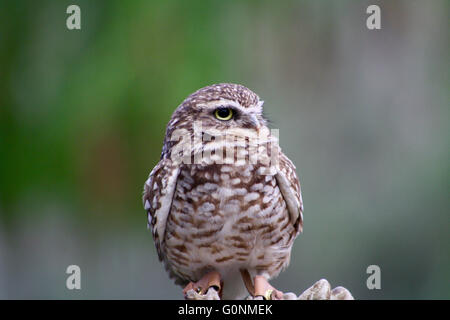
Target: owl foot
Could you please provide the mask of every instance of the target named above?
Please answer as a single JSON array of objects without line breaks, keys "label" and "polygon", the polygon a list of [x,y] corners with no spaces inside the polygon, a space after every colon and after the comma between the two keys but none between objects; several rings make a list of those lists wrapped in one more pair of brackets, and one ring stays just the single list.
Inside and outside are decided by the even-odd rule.
[{"label": "owl foot", "polygon": [[191,282],[183,289],[183,293],[186,297],[186,295],[189,290],[193,290],[201,295],[205,295],[211,287],[219,293],[219,297],[221,295],[222,283],[220,274],[216,271],[213,271],[208,273],[202,277],[199,281],[195,282]]},{"label": "owl foot", "polygon": [[254,281],[252,283],[251,277],[247,269],[241,269],[240,271],[244,283],[249,293],[254,299],[277,300],[283,300],[283,292],[280,291],[271,286],[265,277],[259,275],[254,277]]},{"label": "owl foot", "polygon": [[256,297],[261,297],[265,299],[266,300],[282,300],[283,298],[283,292],[280,291],[271,286],[265,277],[261,276],[255,276],[254,281],[254,292],[253,296]]}]

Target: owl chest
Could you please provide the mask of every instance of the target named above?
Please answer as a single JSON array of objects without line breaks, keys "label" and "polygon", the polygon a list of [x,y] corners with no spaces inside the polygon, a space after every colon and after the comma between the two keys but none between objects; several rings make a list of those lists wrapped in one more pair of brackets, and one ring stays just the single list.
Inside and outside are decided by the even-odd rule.
[{"label": "owl chest", "polygon": [[276,211],[283,211],[282,198],[273,176],[269,176],[257,174],[257,168],[251,165],[241,166],[214,165],[210,166],[187,165],[180,170],[167,228],[169,232],[175,232],[186,240],[226,241],[227,237],[232,237],[246,231],[254,231],[259,227],[268,226]]},{"label": "owl chest", "polygon": [[[289,254],[284,248],[291,243],[289,217],[284,200],[273,176],[259,175],[253,166],[231,167],[201,167],[193,165],[181,168],[166,226],[163,246],[169,263],[173,269],[191,279],[196,279],[201,276],[201,271],[210,266],[224,271],[228,268],[241,267],[257,268],[274,267],[268,258],[279,257],[279,261],[286,261]],[[193,270],[197,270],[200,274],[192,274]]]}]

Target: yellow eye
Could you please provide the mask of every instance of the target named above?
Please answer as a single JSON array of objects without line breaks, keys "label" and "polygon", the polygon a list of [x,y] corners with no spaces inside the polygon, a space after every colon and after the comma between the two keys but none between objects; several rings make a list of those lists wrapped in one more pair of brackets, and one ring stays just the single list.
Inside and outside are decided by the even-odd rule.
[{"label": "yellow eye", "polygon": [[223,107],[224,108],[219,108],[215,110],[215,117],[220,120],[225,121],[230,120],[233,116],[233,111],[232,109]]}]

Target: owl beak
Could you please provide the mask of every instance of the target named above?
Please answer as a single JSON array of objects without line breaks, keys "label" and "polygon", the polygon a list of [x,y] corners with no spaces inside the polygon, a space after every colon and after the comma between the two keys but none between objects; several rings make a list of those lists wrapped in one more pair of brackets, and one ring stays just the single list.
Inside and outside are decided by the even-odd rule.
[{"label": "owl beak", "polygon": [[248,117],[249,122],[250,126],[256,129],[259,129],[260,128],[260,124],[256,116],[252,114],[251,113]]}]

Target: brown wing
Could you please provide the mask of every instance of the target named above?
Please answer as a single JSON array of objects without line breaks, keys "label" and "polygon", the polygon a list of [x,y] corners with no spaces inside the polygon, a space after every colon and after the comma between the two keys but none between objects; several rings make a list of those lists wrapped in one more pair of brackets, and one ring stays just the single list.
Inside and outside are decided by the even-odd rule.
[{"label": "brown wing", "polygon": [[149,177],[144,186],[143,203],[148,216],[148,227],[151,229],[153,236],[159,259],[164,261],[162,243],[164,238],[167,219],[171,207],[179,171],[179,167],[172,164],[171,160],[167,159],[161,159],[161,160],[150,173]]},{"label": "brown wing", "polygon": [[301,232],[303,225],[303,204],[300,185],[299,181],[296,174],[296,169],[293,163],[280,151],[279,156],[279,167],[277,172],[275,176],[279,187],[285,201],[290,215],[291,221],[294,225],[297,232]]}]

